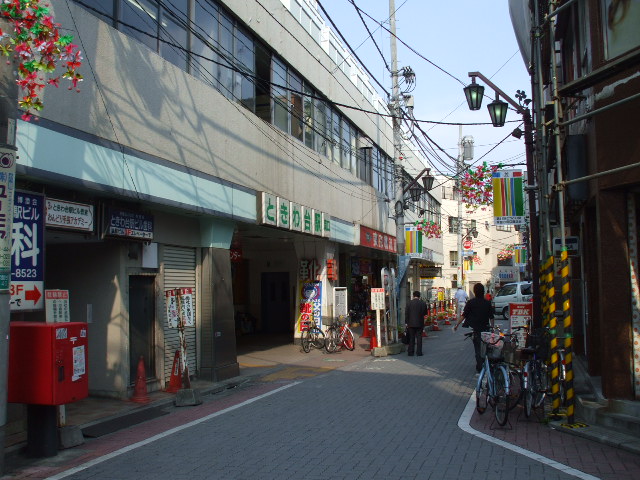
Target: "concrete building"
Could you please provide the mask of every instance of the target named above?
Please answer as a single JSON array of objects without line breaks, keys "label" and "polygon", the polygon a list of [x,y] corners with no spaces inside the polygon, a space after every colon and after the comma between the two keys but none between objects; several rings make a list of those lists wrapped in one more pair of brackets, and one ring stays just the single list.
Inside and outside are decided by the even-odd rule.
[{"label": "concrete building", "polygon": [[[281,335],[287,343],[299,338],[302,296],[312,285],[314,319],[321,324],[334,317],[334,287],[346,287],[349,309],[367,310],[369,288],[383,285],[381,270],[397,266],[394,206],[397,170],[387,100],[380,99],[370,80],[318,14],[316,2],[299,0],[138,2],[85,0],[52,5],[56,21],[72,34],[84,55],[80,93],[48,88],[44,94],[45,108],[37,121],[18,121],[17,189],[31,201],[52,209],[81,209],[92,221],[81,229],[50,219],[45,223],[43,256],[44,288],[69,290],[71,320],[89,323],[89,390],[92,395],[127,398],[131,393],[140,356],[145,362],[148,390],[163,389],[169,379],[179,341],[178,329],[171,325],[166,303],[174,289],[186,289],[194,323],[185,330],[190,375],[217,381],[237,375],[236,345],[249,335]],[[11,320],[45,320],[42,306],[13,301]],[[427,193],[406,212],[408,222],[426,207],[439,222],[439,199]],[[432,242],[421,261],[432,266],[443,257],[439,242]],[[402,164],[408,179],[417,174],[423,160],[416,158]]]}]

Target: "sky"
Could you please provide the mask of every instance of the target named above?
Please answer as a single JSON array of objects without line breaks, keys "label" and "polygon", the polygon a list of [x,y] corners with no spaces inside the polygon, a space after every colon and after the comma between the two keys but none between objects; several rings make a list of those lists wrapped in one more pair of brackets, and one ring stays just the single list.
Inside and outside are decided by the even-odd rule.
[{"label": "sky", "polygon": [[[410,66],[416,76],[415,88],[411,93],[414,97],[414,117],[419,120],[456,123],[489,123],[485,126],[463,125],[462,136],[471,135],[474,141],[474,160],[467,163],[474,164],[485,161],[490,164],[516,165],[512,168],[525,170],[525,148],[523,139],[518,140],[509,134],[520,122],[512,123],[508,120],[520,120],[521,116],[510,109],[505,127],[492,127],[486,106],[494,97],[492,89],[485,84],[485,95],[481,110],[469,111],[462,88],[471,82],[468,72],[479,71],[514,100],[517,90],[524,90],[531,99],[531,82],[517,44],[510,18],[507,0],[490,1],[466,0],[435,1],[431,0],[394,0],[396,11],[397,56],[399,69]],[[319,0],[323,7],[366,67],[387,90],[391,92],[391,75],[350,0]],[[389,0],[354,0],[367,24],[388,65],[391,65],[390,34],[367,16],[373,17],[389,28]],[[428,123],[419,123],[432,140],[453,157],[457,157],[460,128],[456,125],[435,125]],[[444,162],[430,158],[430,162],[440,173],[453,174],[454,161],[440,154]],[[387,96],[372,79],[372,84],[384,100]],[[404,43],[421,55],[412,52]],[[496,147],[507,136],[507,141]],[[417,162],[409,161],[412,166]]]}]

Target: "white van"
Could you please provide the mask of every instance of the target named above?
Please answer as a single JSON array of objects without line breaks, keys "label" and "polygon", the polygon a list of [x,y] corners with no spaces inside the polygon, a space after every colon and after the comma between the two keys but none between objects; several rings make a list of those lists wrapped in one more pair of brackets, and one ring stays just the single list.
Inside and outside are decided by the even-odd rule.
[{"label": "white van", "polygon": [[528,302],[532,300],[532,286],[531,282],[517,282],[504,285],[496,294],[492,300],[493,308],[495,314],[501,314],[505,319],[509,319],[509,303],[515,303]]}]

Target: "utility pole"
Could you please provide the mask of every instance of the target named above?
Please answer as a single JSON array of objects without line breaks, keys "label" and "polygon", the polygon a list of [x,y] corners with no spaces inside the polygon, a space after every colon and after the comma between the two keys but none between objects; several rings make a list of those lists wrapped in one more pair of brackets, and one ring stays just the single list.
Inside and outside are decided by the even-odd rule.
[{"label": "utility pole", "polygon": [[[4,454],[5,434],[7,419],[7,394],[10,306],[10,293],[9,289],[11,274],[11,236],[13,213],[13,200],[15,184],[15,164],[17,159],[15,142],[16,132],[16,107],[18,95],[17,90],[15,56],[10,56],[11,61],[0,61],[0,239],[0,475],[4,474]],[[6,19],[0,19],[0,27],[4,31],[10,31],[11,27]]]},{"label": "utility pole", "polygon": [[457,238],[459,274],[458,284],[466,291],[464,283],[464,261],[462,239],[462,228],[463,214],[461,192],[461,179],[464,161],[463,158],[464,152],[462,140],[462,124],[459,127],[459,152],[456,167],[456,189],[458,210],[457,225]]},{"label": "utility pole", "polygon": [[395,0],[389,0],[390,36],[391,69],[392,81],[392,95],[390,106],[392,117],[394,152],[396,191],[394,206],[394,213],[396,224],[396,241],[397,245],[399,281],[398,296],[398,324],[404,324],[404,318],[407,296],[407,283],[406,279],[407,271],[400,265],[405,254],[404,211],[403,186],[403,174],[401,150],[400,119],[400,107],[397,54],[395,11]]}]

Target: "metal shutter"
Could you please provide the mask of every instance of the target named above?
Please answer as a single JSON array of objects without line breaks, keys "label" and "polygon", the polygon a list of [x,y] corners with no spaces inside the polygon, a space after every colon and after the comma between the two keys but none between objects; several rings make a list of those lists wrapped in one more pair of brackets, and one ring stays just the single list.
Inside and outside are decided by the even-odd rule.
[{"label": "metal shutter", "polygon": [[[196,305],[196,254],[195,249],[172,246],[164,246],[163,254],[164,272],[164,290],[179,288],[193,288],[194,294],[194,305]],[[169,328],[165,308],[163,325],[164,331],[164,354],[165,358],[164,371],[165,382],[169,381],[175,353],[180,347],[178,328]],[[187,358],[189,371],[192,376],[197,372],[196,327],[185,327],[185,333],[187,348]],[[200,319],[196,318],[196,326]]]}]

